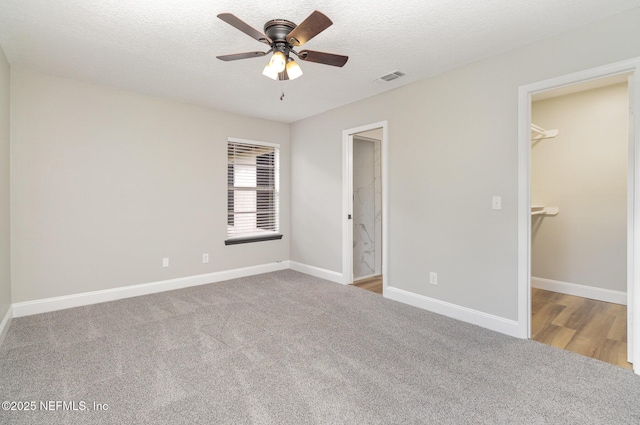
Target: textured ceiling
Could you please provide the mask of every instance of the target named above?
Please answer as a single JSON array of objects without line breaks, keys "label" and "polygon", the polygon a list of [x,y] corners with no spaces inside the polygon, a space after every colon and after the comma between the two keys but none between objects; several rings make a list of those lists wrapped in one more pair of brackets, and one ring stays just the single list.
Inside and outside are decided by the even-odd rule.
[{"label": "textured ceiling", "polygon": [[[356,0],[328,0],[315,2],[214,0],[1,0],[0,5],[0,44],[13,67],[112,86],[247,115],[285,122],[291,122],[398,87],[459,66],[640,6],[640,0]],[[280,17],[300,24],[315,8],[330,17],[335,24],[306,44],[304,48],[348,55],[350,59],[343,69],[299,61],[305,75],[296,80],[282,83],[271,80],[261,74],[268,57],[229,62],[217,60],[216,55],[267,49],[261,44],[215,17],[222,12],[231,12],[261,32],[266,21]],[[406,77],[387,83],[373,82],[376,78],[396,70],[406,73]],[[280,102],[281,85],[287,94]]]}]

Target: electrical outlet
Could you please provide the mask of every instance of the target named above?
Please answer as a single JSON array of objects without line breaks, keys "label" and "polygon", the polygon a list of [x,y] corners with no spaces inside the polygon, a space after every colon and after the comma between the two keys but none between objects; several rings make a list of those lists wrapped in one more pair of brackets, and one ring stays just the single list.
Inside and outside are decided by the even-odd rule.
[{"label": "electrical outlet", "polygon": [[163,258],[162,263],[162,267],[164,268],[169,267],[169,258]]},{"label": "electrical outlet", "polygon": [[209,255],[210,254],[206,253],[202,255],[202,262],[204,263],[208,263],[209,261]]},{"label": "electrical outlet", "polygon": [[430,284],[434,285],[438,285],[437,278],[437,273],[433,272],[430,272],[429,281]]}]

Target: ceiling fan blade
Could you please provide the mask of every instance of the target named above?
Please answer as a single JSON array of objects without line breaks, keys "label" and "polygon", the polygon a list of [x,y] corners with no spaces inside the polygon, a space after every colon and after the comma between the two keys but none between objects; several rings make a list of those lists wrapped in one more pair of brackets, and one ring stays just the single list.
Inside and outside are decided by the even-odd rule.
[{"label": "ceiling fan blade", "polygon": [[217,17],[234,27],[260,42],[270,45],[271,41],[268,37],[259,31],[249,25],[234,15],[230,13],[222,13],[217,15]]},{"label": "ceiling fan blade", "polygon": [[318,11],[315,11],[310,15],[299,25],[286,36],[286,39],[289,44],[293,46],[301,46],[333,24],[333,22],[325,15]]},{"label": "ceiling fan blade", "polygon": [[316,51],[307,50],[303,50],[298,53],[298,57],[302,60],[306,61],[319,63],[334,66],[341,67],[345,65],[348,59],[348,56],[339,55],[335,54]]},{"label": "ceiling fan blade", "polygon": [[257,57],[265,56],[267,52],[255,51],[251,52],[248,52],[233,54],[218,56],[216,57],[219,59],[225,61],[231,61],[243,59],[247,59]]}]

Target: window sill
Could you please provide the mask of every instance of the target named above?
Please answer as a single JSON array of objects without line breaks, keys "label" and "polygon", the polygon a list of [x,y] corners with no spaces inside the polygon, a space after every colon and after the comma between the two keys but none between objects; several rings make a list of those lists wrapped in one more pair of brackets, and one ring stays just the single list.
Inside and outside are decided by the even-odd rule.
[{"label": "window sill", "polygon": [[225,240],[225,245],[231,245],[249,243],[265,241],[282,239],[283,235],[281,234],[269,234],[271,235],[257,236],[253,236],[241,238],[229,239]]}]

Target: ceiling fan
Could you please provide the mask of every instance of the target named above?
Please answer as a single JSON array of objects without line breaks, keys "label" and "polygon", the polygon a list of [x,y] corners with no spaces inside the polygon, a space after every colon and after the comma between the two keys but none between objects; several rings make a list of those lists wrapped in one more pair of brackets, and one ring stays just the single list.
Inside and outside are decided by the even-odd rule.
[{"label": "ceiling fan", "polygon": [[267,52],[257,51],[217,56],[219,60],[228,61],[261,57],[273,52],[272,57],[263,70],[263,74],[275,80],[292,80],[302,75],[302,71],[290,54],[294,55],[300,60],[341,67],[347,62],[348,56],[309,50],[296,51],[294,48],[300,47],[334,23],[327,16],[318,11],[314,11],[299,25],[285,19],[276,19],[268,21],[264,26],[264,34],[249,25],[230,13],[222,13],[216,16],[222,20],[260,42],[265,43],[271,47]]}]

